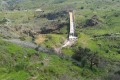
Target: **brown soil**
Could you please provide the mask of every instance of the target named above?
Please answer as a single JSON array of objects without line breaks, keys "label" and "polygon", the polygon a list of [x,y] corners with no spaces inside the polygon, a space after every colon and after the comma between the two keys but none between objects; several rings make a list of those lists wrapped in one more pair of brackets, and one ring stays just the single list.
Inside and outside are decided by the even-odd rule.
[{"label": "brown soil", "polygon": [[40,44],[44,42],[46,39],[45,35],[43,34],[41,34],[37,36],[35,40],[36,45],[37,44]]}]

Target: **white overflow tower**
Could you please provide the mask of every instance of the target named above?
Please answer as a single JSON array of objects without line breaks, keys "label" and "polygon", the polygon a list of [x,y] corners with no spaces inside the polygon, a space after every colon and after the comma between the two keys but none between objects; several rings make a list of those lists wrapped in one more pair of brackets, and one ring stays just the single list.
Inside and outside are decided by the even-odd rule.
[{"label": "white overflow tower", "polygon": [[74,16],[73,11],[71,11],[69,12],[70,20],[70,29],[69,36],[69,40],[76,40],[78,38],[76,37],[75,36],[75,29],[74,20]]},{"label": "white overflow tower", "polygon": [[70,30],[68,40],[66,40],[64,44],[61,48],[65,47],[69,45],[70,47],[73,43],[74,45],[74,43],[77,39],[77,37],[75,35],[75,30],[74,17],[73,11],[71,11],[69,12],[70,20]]}]

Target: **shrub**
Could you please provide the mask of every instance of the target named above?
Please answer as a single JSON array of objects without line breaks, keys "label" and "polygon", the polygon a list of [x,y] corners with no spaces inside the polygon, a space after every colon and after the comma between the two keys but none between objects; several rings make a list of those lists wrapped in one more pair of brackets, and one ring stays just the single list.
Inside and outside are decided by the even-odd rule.
[{"label": "shrub", "polygon": [[116,74],[109,74],[108,76],[103,79],[106,80],[119,80],[120,79],[120,75]]},{"label": "shrub", "polygon": [[98,16],[97,15],[93,15],[91,19],[87,19],[85,24],[84,27],[93,26],[99,25],[98,24],[102,21],[100,21]]},{"label": "shrub", "polygon": [[25,41],[25,37],[20,37],[18,38],[22,41]]},{"label": "shrub", "polygon": [[92,52],[91,50],[87,48],[83,48],[79,47],[77,50],[76,48],[74,52],[76,53],[71,57],[74,59],[80,62],[81,62],[81,67],[86,67],[84,66],[89,65],[90,69],[92,70],[94,68],[94,64],[97,68],[98,67],[99,61],[99,57],[98,57],[96,52]]},{"label": "shrub", "polygon": [[83,5],[80,9],[84,9]]},{"label": "shrub", "polygon": [[8,20],[5,18],[3,18],[0,22],[0,24],[5,24]]},{"label": "shrub", "polygon": [[117,50],[117,53],[120,54],[120,50]]}]

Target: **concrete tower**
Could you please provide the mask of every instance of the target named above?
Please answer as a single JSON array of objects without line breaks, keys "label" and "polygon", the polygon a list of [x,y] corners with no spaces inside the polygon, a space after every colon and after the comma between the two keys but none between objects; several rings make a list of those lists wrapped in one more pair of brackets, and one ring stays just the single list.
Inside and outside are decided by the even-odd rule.
[{"label": "concrete tower", "polygon": [[70,29],[69,36],[69,40],[74,40],[78,37],[75,37],[75,31],[74,20],[74,16],[73,11],[71,11],[69,12],[70,20]]}]

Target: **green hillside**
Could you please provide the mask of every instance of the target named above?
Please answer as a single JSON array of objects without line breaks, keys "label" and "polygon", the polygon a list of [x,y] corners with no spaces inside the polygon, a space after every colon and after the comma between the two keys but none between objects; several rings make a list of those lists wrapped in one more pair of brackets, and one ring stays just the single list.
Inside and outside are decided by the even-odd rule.
[{"label": "green hillside", "polygon": [[[76,1],[70,0],[0,0],[0,80],[120,80],[120,0],[74,0]],[[54,51],[59,49],[64,43],[68,36],[70,23],[69,22],[69,13],[70,9],[74,11],[75,23],[75,34],[78,38],[76,42],[71,46],[66,47],[61,49],[61,55]],[[33,44],[38,47],[34,48],[28,47],[29,43]],[[21,43],[26,43],[22,45]]]}]

